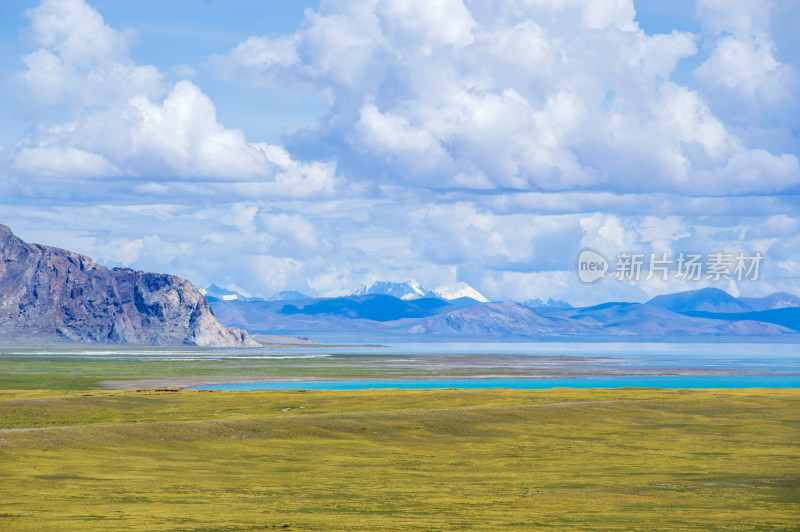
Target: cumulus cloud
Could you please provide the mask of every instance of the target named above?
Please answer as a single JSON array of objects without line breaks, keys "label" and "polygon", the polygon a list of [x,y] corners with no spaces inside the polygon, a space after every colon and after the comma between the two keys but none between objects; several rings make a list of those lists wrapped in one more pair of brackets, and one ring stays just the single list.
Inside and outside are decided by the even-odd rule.
[{"label": "cumulus cloud", "polygon": [[[507,298],[511,294],[516,294],[513,300],[522,301],[539,298],[546,301],[550,298],[557,299],[562,299],[574,283],[576,276],[573,271],[561,270],[553,271],[519,272],[489,272],[481,282],[482,290],[496,298],[502,299]],[[571,300],[574,304],[583,303],[572,295]]]},{"label": "cumulus cloud", "polygon": [[593,214],[533,216],[529,214],[498,215],[466,202],[449,205],[428,204],[409,211],[403,201],[362,202],[354,208],[362,217],[351,216],[334,205],[258,201],[214,205],[200,208],[174,204],[130,206],[60,207],[36,211],[20,207],[4,207],[4,220],[27,240],[72,248],[110,266],[123,264],[141,270],[170,272],[186,277],[200,286],[213,282],[234,286],[252,295],[269,296],[277,290],[292,289],[327,296],[345,294],[373,281],[416,279],[428,287],[464,280],[493,300],[555,297],[577,304],[595,304],[605,300],[641,301],[659,293],[710,286],[731,287],[712,283],[651,280],[634,283],[609,279],[587,286],[577,279],[574,262],[581,247],[597,249],[613,262],[621,251],[645,254],[667,252],[763,252],[762,280],[733,285],[745,295],[780,290],[796,292],[798,237],[795,232],[800,214],[733,218],[698,216],[660,216]]},{"label": "cumulus cloud", "polygon": [[[576,277],[573,263],[581,247],[597,248],[612,260],[619,252],[762,251],[765,255],[764,284],[732,287],[747,292],[797,289],[800,207],[791,194],[799,184],[795,69],[773,35],[776,13],[791,10],[790,2],[773,1],[763,10],[751,2],[699,0],[697,13],[704,27],[701,36],[679,31],[651,36],[639,28],[631,0],[449,0],[438,2],[387,0],[323,0],[292,33],[246,36],[227,53],[210,56],[209,67],[222,78],[269,92],[278,86],[317,94],[326,109],[313,128],[289,134],[283,146],[263,143],[219,118],[202,73],[180,63],[166,72],[131,60],[132,31],[111,28],[85,0],[46,0],[28,13],[33,50],[22,59],[26,69],[15,80],[23,90],[28,136],[7,152],[11,163],[0,170],[4,221],[29,238],[85,252],[104,263],[181,274],[201,286],[213,282],[264,297],[284,288],[322,295],[344,294],[372,281],[417,279],[429,287],[465,280],[492,299],[556,298],[589,305],[604,300],[642,300],[662,291],[697,288],[700,284],[605,282],[586,287]],[[684,59],[696,57],[699,49],[704,58],[691,85],[682,87],[674,73]],[[40,199],[79,196],[81,204]]]},{"label": "cumulus cloud", "polygon": [[275,38],[251,36],[239,45],[226,56],[220,55],[211,55],[210,60],[217,73],[228,79],[247,78],[256,83],[263,83],[262,76],[267,75],[272,68],[279,67],[287,67],[300,63],[295,39],[291,37],[283,37]]},{"label": "cumulus cloud", "polygon": [[[225,188],[227,194],[248,197],[304,196],[330,193],[336,183],[334,162],[296,162],[282,147],[248,141],[241,130],[228,128],[218,122],[214,102],[197,86],[187,79],[168,86],[155,66],[138,66],[130,59],[128,34],[107,26],[98,12],[82,0],[46,0],[38,7],[27,11],[31,33],[39,49],[23,58],[28,70],[20,76],[33,108],[44,110],[58,104],[66,103],[72,106],[74,119],[68,123],[38,128],[36,134],[20,143],[12,158],[12,167],[18,174],[29,177],[96,178],[126,177],[156,181],[137,187],[138,192],[157,194],[175,193],[213,195]],[[175,186],[174,181],[188,181],[197,185]]]},{"label": "cumulus cloud", "polygon": [[43,145],[37,147],[19,149],[15,155],[13,163],[14,169],[21,174],[42,177],[71,177],[75,176],[90,177],[101,177],[119,175],[121,171],[101,155],[72,147],[59,147]]},{"label": "cumulus cloud", "polygon": [[625,227],[621,219],[615,215],[607,215],[600,213],[595,213],[590,216],[581,218],[579,224],[584,233],[581,242],[581,247],[589,248],[602,252],[609,260],[621,252],[633,252],[637,251],[635,226]]},{"label": "cumulus cloud", "polygon": [[711,50],[708,59],[698,67],[694,74],[695,81],[717,111],[734,124],[740,125],[745,124],[754,125],[770,123],[797,125],[798,102],[796,96],[799,82],[798,73],[792,65],[781,62],[777,57],[777,50],[771,34],[770,20],[772,14],[785,8],[800,10],[796,2],[789,0],[764,3],[745,1],[698,0],[696,11],[711,40]]},{"label": "cumulus cloud", "polygon": [[[676,191],[689,194],[758,193],[779,191],[800,182],[796,155],[752,150],[714,112],[698,93],[669,81],[678,61],[697,53],[696,36],[679,32],[649,36],[638,27],[631,0],[491,3],[488,7],[477,2],[415,3],[378,0],[370,2],[323,2],[318,12],[308,11],[304,22],[294,35],[249,38],[227,55],[214,57],[220,67],[247,77],[294,79],[296,83],[312,83],[332,96],[332,109],[316,133],[319,141],[330,143],[341,161],[374,157],[386,178],[416,186],[562,191],[583,189]],[[741,26],[746,34],[755,22],[732,11],[720,27]],[[714,55],[698,72],[700,78],[717,62]],[[737,75],[743,79],[753,77],[741,68]],[[436,22],[443,11],[450,15],[446,21]],[[697,10],[703,17],[707,6],[701,2]],[[733,176],[742,164],[747,170]],[[336,139],[349,139],[346,147]],[[360,168],[347,167],[356,175]]]},{"label": "cumulus cloud", "polygon": [[163,91],[162,76],[154,66],[135,66],[129,55],[132,33],[118,31],[105,24],[99,12],[82,0],[45,0],[37,7],[25,11],[30,23],[30,34],[38,49],[22,58],[28,69],[21,76],[24,81],[26,93],[34,106],[47,106],[64,102],[81,105],[88,108],[104,105],[122,98],[143,94],[154,97]]}]

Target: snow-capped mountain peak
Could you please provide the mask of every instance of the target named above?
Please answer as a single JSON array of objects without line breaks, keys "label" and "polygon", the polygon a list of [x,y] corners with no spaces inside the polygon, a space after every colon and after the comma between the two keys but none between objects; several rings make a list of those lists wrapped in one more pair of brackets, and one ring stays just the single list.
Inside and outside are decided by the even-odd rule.
[{"label": "snow-capped mountain peak", "polygon": [[220,287],[212,283],[205,287],[199,290],[202,295],[206,296],[213,297],[227,301],[242,299],[243,296],[234,291],[228,290]]},{"label": "snow-capped mountain peak", "polygon": [[234,300],[247,301],[260,300],[260,298],[247,296],[235,291],[222,288],[213,283],[199,290],[202,295],[225,301],[236,301]]},{"label": "snow-capped mountain peak", "polygon": [[298,291],[292,290],[278,291],[267,300],[272,301],[290,301],[308,299],[312,297]]},{"label": "snow-capped mountain peak", "polygon": [[420,283],[414,280],[410,280],[403,282],[398,282],[378,281],[369,286],[363,285],[353,295],[373,295],[377,294],[390,295],[405,300],[415,299],[429,296],[433,294],[424,288]]},{"label": "snow-capped mountain peak", "polygon": [[433,290],[436,295],[444,299],[451,300],[467,297],[480,302],[488,302],[488,299],[466,283],[462,282],[457,282],[441,286]]}]

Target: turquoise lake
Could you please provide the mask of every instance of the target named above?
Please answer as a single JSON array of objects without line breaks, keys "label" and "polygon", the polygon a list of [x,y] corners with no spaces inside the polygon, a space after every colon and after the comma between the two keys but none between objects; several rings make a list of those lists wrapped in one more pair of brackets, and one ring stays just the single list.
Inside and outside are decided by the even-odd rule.
[{"label": "turquoise lake", "polygon": [[525,379],[515,378],[497,379],[493,378],[457,379],[365,380],[321,381],[292,381],[232,383],[196,386],[188,389],[207,390],[347,390],[380,389],[445,389],[449,388],[472,389],[504,388],[515,389],[588,388],[607,388],[638,387],[672,389],[756,388],[800,388],[800,376],[771,376],[767,377],[751,376],[658,376],[650,377],[626,376],[624,377],[579,377],[568,379]]},{"label": "turquoise lake", "polygon": [[[298,348],[276,346],[271,348],[222,349],[188,347],[94,346],[32,346],[0,347],[0,365],[35,358],[46,364],[50,362],[85,364],[100,359],[148,363],[150,373],[145,377],[167,379],[177,371],[199,389],[240,390],[270,389],[345,390],[372,388],[428,389],[455,388],[514,388],[518,389],[650,387],[659,388],[800,388],[800,343],[694,343],[618,342],[610,343],[562,342],[493,343],[417,342],[380,345],[322,345]],[[180,386],[184,382],[178,377],[174,384]]]},{"label": "turquoise lake", "polygon": [[[357,346],[291,349],[272,354],[302,362],[301,357],[315,357],[302,363],[308,367],[369,367],[374,373],[364,378],[327,378],[322,375],[287,379],[271,378],[261,382],[231,382],[198,386],[192,389],[240,390],[291,389],[320,390],[347,390],[389,388],[407,389],[482,388],[544,389],[557,387],[594,388],[643,387],[678,389],[741,388],[765,387],[778,388],[800,388],[800,344],[709,343],[411,343],[380,346]],[[413,374],[400,376],[391,373],[399,369]]]}]

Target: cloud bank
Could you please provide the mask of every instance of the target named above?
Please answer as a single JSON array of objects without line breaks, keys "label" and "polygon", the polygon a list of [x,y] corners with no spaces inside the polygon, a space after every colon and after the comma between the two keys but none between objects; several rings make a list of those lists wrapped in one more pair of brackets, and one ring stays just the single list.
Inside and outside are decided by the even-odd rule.
[{"label": "cloud bank", "polygon": [[213,195],[224,189],[252,197],[304,196],[330,192],[335,185],[335,164],[329,162],[297,163],[280,147],[247,140],[243,131],[218,123],[214,103],[201,89],[185,78],[171,86],[154,66],[137,66],[130,58],[130,36],[108,26],[98,12],[82,0],[45,0],[41,5],[26,12],[33,41],[39,48],[22,59],[28,69],[19,76],[32,116],[43,116],[59,105],[68,105],[71,120],[53,125],[39,123],[35,134],[21,142],[13,154],[11,168],[26,179],[40,177],[68,179],[71,188],[81,179],[126,177],[141,182],[135,189],[141,193]]},{"label": "cloud bank", "polygon": [[[796,286],[798,281],[800,157],[797,54],[782,23],[798,10],[796,3],[698,0],[695,12],[701,32],[648,33],[637,21],[636,4],[629,0],[517,0],[509,1],[323,0],[317,9],[308,9],[292,33],[242,36],[237,45],[167,72],[133,60],[137,32],[109,26],[98,11],[83,0],[45,0],[25,13],[31,48],[15,77],[28,134],[3,153],[4,220],[26,238],[75,248],[110,264],[174,271],[204,285],[211,281],[263,296],[287,288],[333,296],[373,281],[415,278],[429,286],[465,280],[493,299],[551,297],[584,304],[605,299],[641,299],[659,292],[687,288],[678,282],[581,286],[573,272],[578,249],[589,246],[611,256],[621,251],[760,251],[766,255],[764,280],[741,288],[754,295]],[[198,71],[266,96],[276,87],[313,93],[324,110],[312,125],[288,131],[281,144],[267,144],[235,124],[221,124],[214,101],[197,77]],[[271,118],[256,107],[245,110],[267,122]]]}]

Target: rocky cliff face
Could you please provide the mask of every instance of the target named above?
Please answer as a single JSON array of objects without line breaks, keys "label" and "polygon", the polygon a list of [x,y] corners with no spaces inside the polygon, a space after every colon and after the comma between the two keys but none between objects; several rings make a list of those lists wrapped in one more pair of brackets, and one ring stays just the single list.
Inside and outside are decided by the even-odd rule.
[{"label": "rocky cliff face", "polygon": [[172,275],[140,272],[121,268],[110,269],[97,265],[89,258],[66,250],[26,243],[14,236],[8,227],[0,224],[0,339],[7,339],[162,345],[187,345],[229,347],[257,345],[244,331],[222,327],[213,315],[205,298],[190,282]]}]

